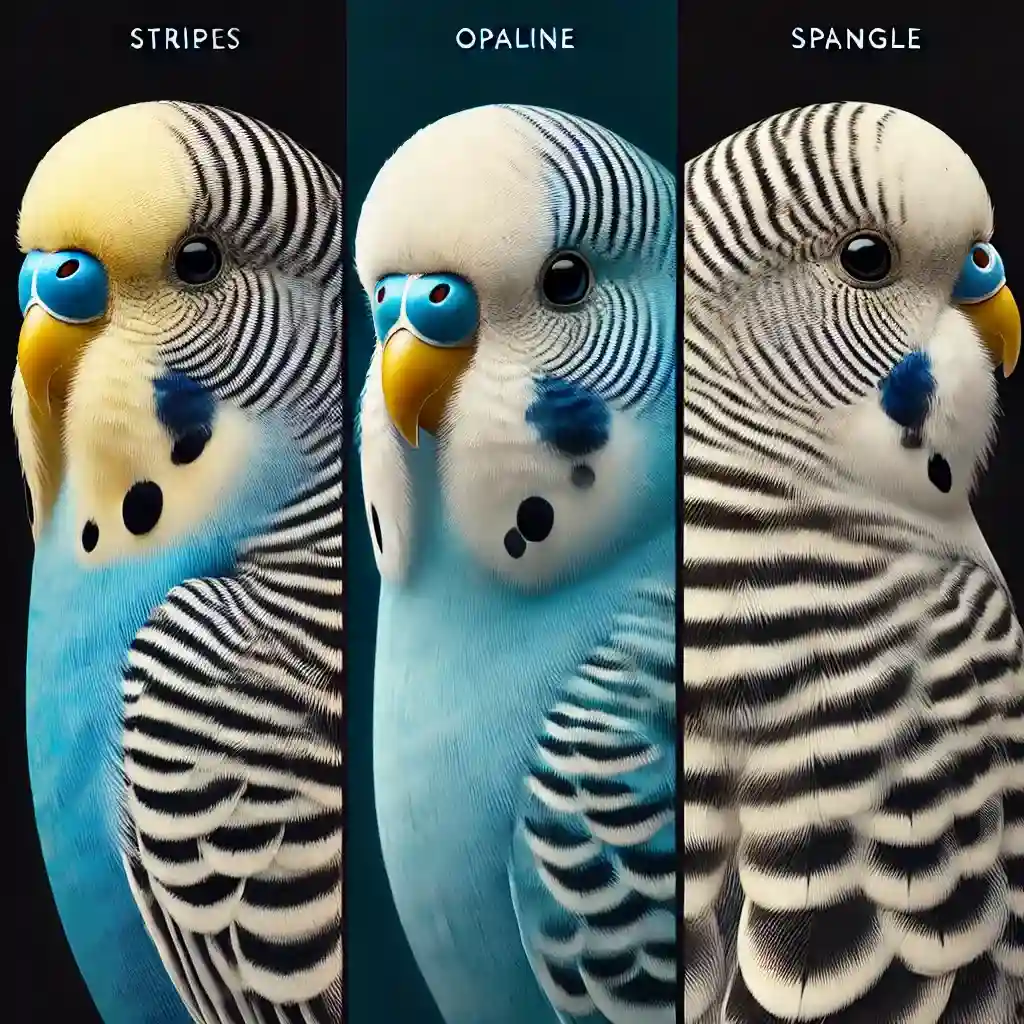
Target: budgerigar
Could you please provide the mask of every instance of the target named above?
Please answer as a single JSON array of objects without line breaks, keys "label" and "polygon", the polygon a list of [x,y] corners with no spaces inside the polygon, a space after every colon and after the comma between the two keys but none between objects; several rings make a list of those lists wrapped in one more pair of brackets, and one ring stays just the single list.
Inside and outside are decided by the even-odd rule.
[{"label": "budgerigar", "polygon": [[22,327],[13,390],[14,423],[34,511],[35,552],[28,637],[27,718],[30,775],[40,840],[56,903],[74,956],[105,1024],[278,1024],[336,1024],[341,1018],[341,350],[341,187],[335,176],[294,142],[254,120],[213,107],[170,102],[135,105],[105,113],[76,127],[45,155],[27,187],[20,215]]},{"label": "budgerigar", "polygon": [[742,130],[686,164],[684,172],[683,601],[684,1024],[1020,1024],[1024,1016],[1024,690],[1021,631],[1002,575],[973,518],[969,498],[993,441],[996,398],[993,362],[1012,372],[1020,349],[1020,318],[991,238],[994,209],[970,158],[940,130],[911,114],[872,104],[832,103],[791,110]]},{"label": "budgerigar", "polygon": [[573,115],[523,106],[485,106],[445,117],[408,140],[382,168],[360,213],[355,263],[371,303],[377,341],[361,407],[361,460],[366,507],[382,581],[374,686],[374,773],[383,854],[397,908],[416,959],[447,1024],[651,1024],[675,1021],[675,688],[675,183],[666,169],[612,132]]}]

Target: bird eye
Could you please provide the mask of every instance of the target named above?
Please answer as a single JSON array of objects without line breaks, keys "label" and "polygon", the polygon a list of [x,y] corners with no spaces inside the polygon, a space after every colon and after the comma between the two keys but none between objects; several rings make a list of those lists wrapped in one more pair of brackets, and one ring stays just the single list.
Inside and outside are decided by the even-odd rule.
[{"label": "bird eye", "polygon": [[584,258],[576,252],[563,251],[556,253],[546,261],[541,277],[541,290],[544,297],[551,306],[562,309],[574,307],[583,301],[591,290],[593,279],[591,268]]},{"label": "bird eye", "polygon": [[194,236],[187,239],[179,246],[174,259],[174,267],[177,277],[187,285],[202,285],[209,284],[217,278],[222,268],[223,260],[219,247],[212,239],[202,236]]},{"label": "bird eye", "polygon": [[838,261],[842,270],[852,283],[860,285],[876,285],[882,283],[890,276],[894,262],[892,248],[886,240],[877,234],[869,232],[861,232],[845,240],[841,245],[838,252]]}]

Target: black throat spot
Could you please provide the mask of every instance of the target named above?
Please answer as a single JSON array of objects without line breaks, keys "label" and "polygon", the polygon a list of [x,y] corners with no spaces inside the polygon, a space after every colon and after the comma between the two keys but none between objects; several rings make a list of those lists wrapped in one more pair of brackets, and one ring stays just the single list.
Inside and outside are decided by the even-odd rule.
[{"label": "black throat spot", "polygon": [[946,459],[940,453],[934,453],[928,461],[928,475],[931,482],[941,493],[949,493],[952,486],[952,478],[951,469]]}]

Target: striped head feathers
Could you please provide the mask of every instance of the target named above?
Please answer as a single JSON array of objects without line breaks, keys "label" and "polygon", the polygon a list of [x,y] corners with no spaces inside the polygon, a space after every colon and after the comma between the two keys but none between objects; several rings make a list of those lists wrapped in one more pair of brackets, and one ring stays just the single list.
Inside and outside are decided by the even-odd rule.
[{"label": "striped head feathers", "polygon": [[[23,323],[13,387],[13,411],[18,442],[40,538],[59,494],[66,491],[83,538],[77,555],[87,563],[144,550],[189,530],[211,513],[252,443],[247,414],[275,405],[307,410],[327,398],[340,419],[341,188],[336,176],[294,142],[255,120],[217,108],[178,102],[149,102],[111,110],[81,124],[56,143],[38,165],[26,189],[20,211],[18,240],[25,257],[19,281]],[[147,484],[149,497],[137,502],[139,484]]]},{"label": "striped head feathers", "polygon": [[674,414],[675,182],[665,169],[616,134],[581,118],[530,106],[486,106],[449,116],[418,132],[381,168],[361,212],[355,244],[357,270],[370,303],[377,343],[360,414],[364,489],[378,563],[385,578],[401,581],[415,564],[421,516],[412,468],[416,460],[431,459],[431,486],[440,488],[446,516],[475,560],[515,585],[540,586],[581,568],[611,545],[627,543],[672,517],[672,418]]},{"label": "striped head feathers", "polygon": [[[686,364],[695,371],[683,397],[688,407],[709,380],[766,423],[780,476],[806,471],[819,478],[834,476],[929,514],[961,514],[991,443],[995,410],[993,367],[985,332],[954,294],[974,247],[987,244],[993,232],[993,208],[985,186],[971,159],[942,131],[916,116],[890,107],[860,103],[827,103],[791,110],[742,129],[687,163],[685,170],[684,271]],[[904,386],[912,379],[922,386],[901,404],[885,391],[896,377]],[[751,455],[742,427],[731,445]]]}]

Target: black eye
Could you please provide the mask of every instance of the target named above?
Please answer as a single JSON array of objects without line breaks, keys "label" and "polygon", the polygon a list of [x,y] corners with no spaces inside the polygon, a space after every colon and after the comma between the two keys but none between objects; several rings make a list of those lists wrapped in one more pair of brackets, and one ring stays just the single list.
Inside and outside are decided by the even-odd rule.
[{"label": "black eye", "polygon": [[875,284],[885,280],[891,272],[893,264],[893,255],[889,244],[881,236],[871,233],[861,233],[846,240],[841,246],[838,257],[840,265],[845,273],[856,283]]},{"label": "black eye", "polygon": [[592,285],[592,273],[588,263],[576,252],[558,252],[547,261],[541,277],[541,289],[544,297],[553,307],[564,308],[574,306],[583,301],[589,293]]},{"label": "black eye", "polygon": [[221,253],[216,243],[210,237],[190,237],[180,245],[175,256],[174,265],[175,273],[184,284],[199,285],[211,283],[219,275],[223,262]]}]

